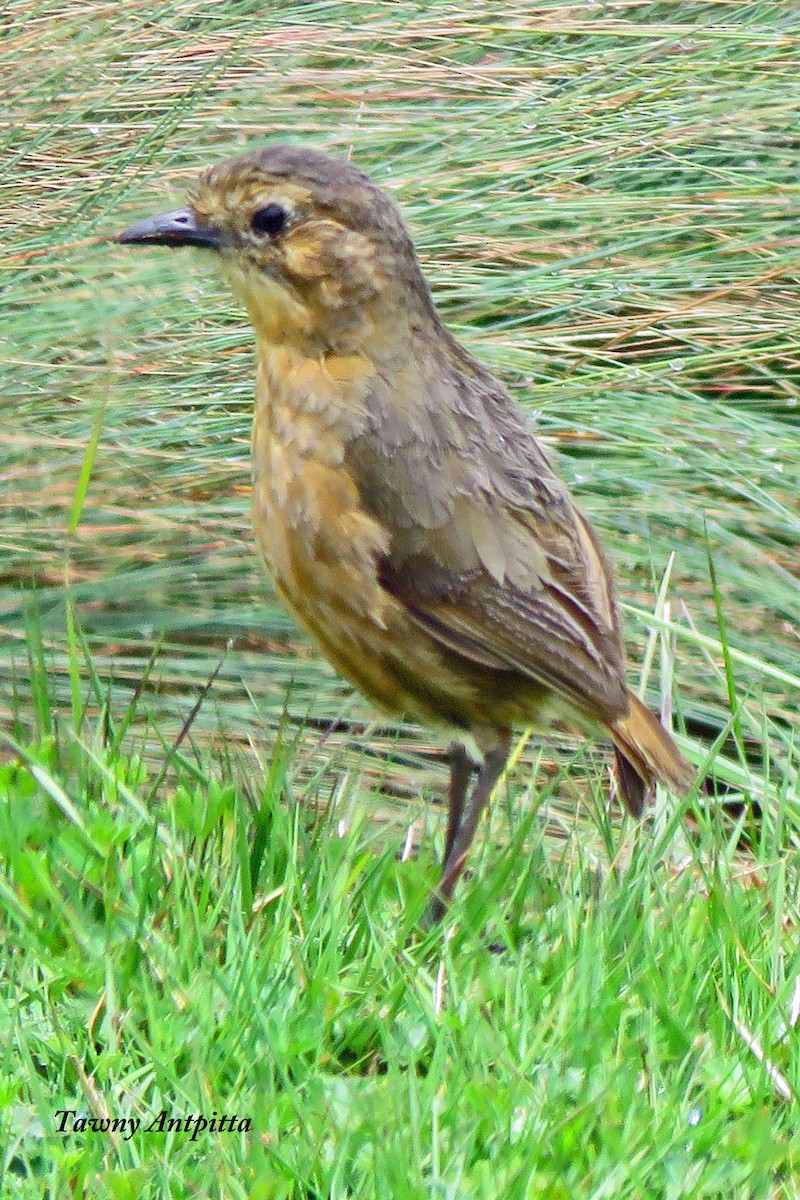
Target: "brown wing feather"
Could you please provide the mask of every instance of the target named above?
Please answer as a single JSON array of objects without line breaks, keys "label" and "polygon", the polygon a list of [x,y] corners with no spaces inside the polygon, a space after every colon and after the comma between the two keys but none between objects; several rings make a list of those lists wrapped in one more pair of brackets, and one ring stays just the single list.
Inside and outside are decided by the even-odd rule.
[{"label": "brown wing feather", "polygon": [[628,705],[618,638],[614,630],[601,631],[587,619],[583,604],[546,584],[533,592],[522,592],[510,584],[502,585],[482,571],[459,582],[452,578],[447,595],[437,598],[418,584],[425,574],[425,563],[421,558],[406,561],[400,573],[394,571],[390,560],[382,564],[381,579],[385,587],[404,603],[410,616],[440,642],[473,661],[495,669],[514,670],[553,690],[588,715],[607,723],[626,714]]},{"label": "brown wing feather", "polygon": [[[592,533],[532,432],[524,412],[483,369],[453,342],[450,356],[435,363],[424,379],[419,372],[431,355],[409,360],[405,373],[395,377],[391,406],[378,388],[371,400],[373,426],[348,447],[348,464],[367,510],[390,531],[390,551],[380,567],[382,585],[405,604],[414,620],[449,648],[489,668],[517,671],[554,690],[590,716],[609,722],[627,712],[621,640],[610,572]],[[425,395],[425,404],[402,403],[403,387]]]}]

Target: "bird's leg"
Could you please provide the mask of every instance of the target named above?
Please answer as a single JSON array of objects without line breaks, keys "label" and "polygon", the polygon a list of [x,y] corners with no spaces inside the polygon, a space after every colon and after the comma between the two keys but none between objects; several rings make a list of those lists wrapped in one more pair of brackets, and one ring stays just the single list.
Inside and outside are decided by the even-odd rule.
[{"label": "bird's leg", "polygon": [[444,857],[445,863],[449,856],[459,828],[470,779],[474,771],[479,770],[478,765],[469,757],[465,748],[460,742],[453,742],[449,749],[450,775],[448,819]]},{"label": "bird's leg", "polygon": [[[509,739],[504,735],[500,744],[486,753],[484,761],[479,770],[478,778],[466,803],[462,792],[457,824],[451,807],[447,838],[447,848],[440,882],[430,899],[425,918],[425,924],[430,927],[442,918],[452,895],[455,884],[464,866],[480,817],[503,770],[509,754]],[[454,780],[451,775],[451,804],[454,791]],[[466,791],[467,775],[463,786]]]}]

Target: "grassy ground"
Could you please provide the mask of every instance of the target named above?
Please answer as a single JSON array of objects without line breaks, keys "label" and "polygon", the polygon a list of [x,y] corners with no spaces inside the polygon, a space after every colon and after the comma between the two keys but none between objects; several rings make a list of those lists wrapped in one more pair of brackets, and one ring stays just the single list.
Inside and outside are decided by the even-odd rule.
[{"label": "grassy ground", "polygon": [[[3,281],[0,475],[0,919],[5,950],[0,978],[0,1184],[13,1196],[432,1197],[800,1197],[797,923],[800,465],[800,239],[797,228],[798,21],[788,5],[755,3],[443,4],[58,3],[12,0],[2,14]],[[443,768],[428,735],[411,725],[387,727],[321,663],[274,601],[251,546],[247,466],[253,368],[250,331],[203,260],[132,253],[93,240],[180,201],[197,167],[267,138],[290,138],[354,157],[401,201],[445,318],[531,410],[615,558],[625,603],[632,676],[654,704],[672,703],[682,747],[709,774],[708,793],[685,821],[663,798],[639,832],[609,811],[605,754],[564,734],[525,744],[502,789],[446,935],[415,932],[441,840]],[[163,1109],[173,1116],[239,1114],[250,1131],[146,1132]],[[64,1113],[142,1121],[136,1131],[76,1131]]]}]

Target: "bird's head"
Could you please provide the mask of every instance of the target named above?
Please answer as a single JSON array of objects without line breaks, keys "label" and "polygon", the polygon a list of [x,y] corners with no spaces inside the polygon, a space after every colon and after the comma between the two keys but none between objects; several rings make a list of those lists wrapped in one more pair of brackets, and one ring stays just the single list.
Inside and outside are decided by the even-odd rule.
[{"label": "bird's head", "polygon": [[298,146],[276,145],[228,159],[204,172],[190,193],[188,207],[140,222],[117,236],[118,243],[201,247],[217,253],[235,294],[245,303],[258,336],[272,343],[300,342],[309,353],[356,349],[385,321],[396,323],[405,312],[411,320],[432,311],[428,289],[420,270],[408,231],[393,200],[352,164]]}]

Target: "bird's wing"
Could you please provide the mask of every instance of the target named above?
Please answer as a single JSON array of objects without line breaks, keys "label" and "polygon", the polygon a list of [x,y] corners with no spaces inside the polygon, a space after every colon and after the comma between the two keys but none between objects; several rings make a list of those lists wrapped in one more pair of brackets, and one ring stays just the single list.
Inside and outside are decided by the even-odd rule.
[{"label": "bird's wing", "polygon": [[[498,384],[459,348],[461,369],[447,382],[448,394],[421,410],[411,404],[397,408],[397,390],[382,412],[378,433],[354,448],[351,462],[365,506],[390,533],[390,550],[379,566],[382,585],[405,605],[412,618],[438,640],[470,660],[495,669],[520,672],[553,690],[586,714],[608,723],[628,711],[621,639],[610,571],[589,526],[578,510],[523,413]],[[440,373],[429,388],[444,387]]]},{"label": "bird's wing", "polygon": [[[480,560],[469,566],[455,563],[448,534],[456,524],[442,527],[426,547],[408,556],[401,552],[402,537],[394,541],[392,550],[379,566],[382,585],[403,603],[411,617],[439,641],[468,658],[489,667],[523,673],[567,699],[582,712],[606,722],[626,713],[627,705],[620,637],[605,567],[587,525],[575,509],[575,536],[557,539],[551,529],[543,536],[542,525],[508,513],[476,508],[472,509],[473,526],[485,525],[489,541],[475,536],[470,557]],[[458,542],[464,539],[464,505],[458,516]]]}]

